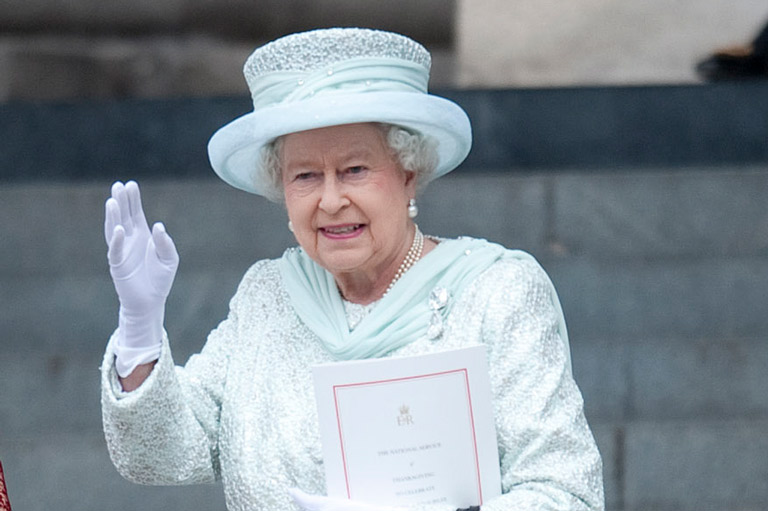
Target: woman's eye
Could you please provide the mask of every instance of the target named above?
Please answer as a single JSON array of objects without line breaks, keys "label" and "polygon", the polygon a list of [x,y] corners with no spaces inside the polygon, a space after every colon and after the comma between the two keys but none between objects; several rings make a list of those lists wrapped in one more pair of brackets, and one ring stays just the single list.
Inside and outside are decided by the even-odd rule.
[{"label": "woman's eye", "polygon": [[295,180],[301,181],[310,179],[314,176],[314,172],[303,172],[295,175]]},{"label": "woman's eye", "polygon": [[363,173],[366,169],[367,171],[366,167],[362,166],[352,166],[354,167],[350,167],[347,169],[347,173],[353,175],[357,175]]}]

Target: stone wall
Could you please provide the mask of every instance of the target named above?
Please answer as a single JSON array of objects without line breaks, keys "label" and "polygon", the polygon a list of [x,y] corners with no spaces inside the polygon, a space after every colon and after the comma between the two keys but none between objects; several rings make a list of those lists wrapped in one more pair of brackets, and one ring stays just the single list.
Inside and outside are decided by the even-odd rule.
[{"label": "stone wall", "polygon": [[693,0],[625,2],[610,0],[573,0],[564,3],[558,0],[463,0],[458,2],[456,22],[456,85],[463,87],[522,87],[590,85],[668,84],[693,83],[699,81],[694,69],[697,62],[718,48],[747,45],[768,20],[768,5],[762,0]]},{"label": "stone wall", "polygon": [[[474,136],[473,148],[463,168],[470,172],[549,170],[575,168],[614,171],[621,168],[712,166],[765,163],[768,159],[768,81],[678,86],[521,89],[515,90],[438,91],[462,105],[472,119]],[[206,152],[207,141],[217,128],[252,108],[248,96],[220,98],[188,98],[169,100],[112,100],[77,102],[27,102],[0,104],[0,178],[8,181],[49,180],[117,179],[153,177],[211,177]]]},{"label": "stone wall", "polygon": [[[542,262],[558,288],[569,326],[575,376],[584,394],[587,414],[603,456],[609,511],[682,510],[755,511],[768,507],[768,357],[766,297],[768,286],[768,158],[759,142],[768,135],[765,83],[709,87],[495,91],[454,94],[474,118],[477,143],[466,166],[432,184],[420,201],[419,222],[425,232],[446,236],[475,235],[532,252]],[[188,124],[219,124],[248,102],[245,97],[231,102],[219,100],[6,105],[0,111],[0,157],[0,344],[0,450],[13,508],[100,510],[194,508],[224,509],[221,487],[147,488],[124,482],[110,465],[101,432],[97,369],[106,339],[115,326],[117,305],[106,266],[101,213],[112,179],[131,177],[131,161],[140,173],[148,219],[165,221],[181,252],[181,267],[168,305],[167,324],[179,363],[201,348],[207,332],[221,320],[240,276],[255,259],[278,256],[292,241],[281,207],[230,188],[212,178],[202,151],[209,127],[185,129]],[[83,145],[55,144],[76,129]],[[68,161],[51,175],[44,162]],[[15,146],[24,150],[6,157]]]},{"label": "stone wall", "polygon": [[[434,183],[420,202],[420,223],[425,232],[448,236],[472,234],[531,251],[539,258],[557,285],[569,325],[575,376],[585,396],[586,410],[604,459],[607,502],[609,510],[679,509],[761,509],[768,504],[768,397],[765,291],[768,286],[768,174],[757,168],[708,169],[699,171],[637,171],[615,174],[575,172],[475,175],[460,173]],[[187,506],[224,509],[220,487],[146,488],[124,482],[110,465],[101,433],[97,369],[106,339],[115,325],[117,304],[106,269],[101,213],[109,182],[50,185],[42,182],[4,185],[0,191],[3,248],[0,252],[0,300],[3,352],[0,362],[0,452],[13,505],[22,509],[133,509],[162,510]],[[142,185],[149,220],[163,219],[182,253],[180,270],[168,305],[167,324],[178,362],[201,348],[206,334],[226,313],[226,304],[244,270],[256,259],[275,256],[292,243],[281,208],[209,180],[146,181]]]},{"label": "stone wall", "polygon": [[565,4],[555,0],[394,0],[383,2],[372,0],[225,0],[97,1],[7,0],[0,5],[0,101],[40,99],[47,100],[95,98],[174,97],[240,94],[246,89],[241,75],[242,63],[255,46],[290,32],[333,26],[363,26],[401,32],[422,42],[434,53],[432,87],[492,88],[622,84],[675,84],[696,82],[695,63],[717,48],[748,43],[768,17],[768,8],[763,0],[695,0],[628,2],[605,0],[573,0]]},{"label": "stone wall", "polygon": [[269,0],[228,0],[223,2],[207,0],[119,1],[102,2],[87,0],[60,2],[45,0],[8,0],[0,6],[0,102],[8,100],[202,96],[240,94],[246,90],[241,70],[246,57],[256,46],[285,34],[314,28],[338,26],[360,26],[397,31],[415,38],[433,50],[435,58],[433,84],[445,84],[452,75],[452,50],[455,2],[451,0],[430,0],[420,1],[394,0],[386,2],[343,0],[291,1]]}]

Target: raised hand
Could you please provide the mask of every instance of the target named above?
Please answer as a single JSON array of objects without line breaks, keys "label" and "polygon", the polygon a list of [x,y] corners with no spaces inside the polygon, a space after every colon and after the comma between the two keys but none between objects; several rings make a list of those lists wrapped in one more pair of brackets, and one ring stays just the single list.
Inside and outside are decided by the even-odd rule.
[{"label": "raised hand", "polygon": [[116,370],[121,377],[126,377],[140,364],[148,363],[158,358],[162,340],[165,303],[174,279],[179,259],[175,246],[162,223],[155,223],[150,231],[142,207],[139,187],[135,181],[117,182],[113,184],[110,197],[105,203],[105,237],[108,247],[108,258],[112,279],[120,301],[119,325],[116,349]]}]

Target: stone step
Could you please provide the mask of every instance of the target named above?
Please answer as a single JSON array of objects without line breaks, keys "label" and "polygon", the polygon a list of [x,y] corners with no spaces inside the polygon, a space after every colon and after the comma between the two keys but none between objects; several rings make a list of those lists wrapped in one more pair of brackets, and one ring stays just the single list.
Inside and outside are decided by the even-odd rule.
[{"label": "stone step", "polygon": [[[667,338],[630,343],[613,340],[574,339],[571,343],[574,375],[583,392],[587,416],[594,422],[605,423],[641,420],[667,420],[690,421],[768,417],[768,384],[763,374],[768,362],[768,342],[761,338],[695,340]],[[74,318],[74,328],[59,319],[51,328],[66,331],[56,338],[53,333],[46,344],[31,343],[27,332],[4,325],[6,353],[0,363],[4,393],[0,411],[0,427],[7,437],[28,434],[43,434],[55,423],[59,432],[99,429],[98,369],[106,342],[116,323],[116,306],[111,306],[111,318],[105,317],[93,328]],[[175,309],[169,306],[168,327],[176,363],[183,364],[190,355],[200,350],[207,334],[223,316],[213,317],[204,309],[196,311],[203,319],[180,318]],[[203,291],[216,286],[204,285]],[[228,287],[217,282],[219,288]],[[215,310],[213,316],[223,311]]]},{"label": "stone step", "polygon": [[754,420],[686,421],[642,421],[618,424],[593,424],[592,428],[603,460],[607,510],[677,510],[681,511],[707,509],[733,511],[765,509],[768,498],[768,420]]},{"label": "stone step", "polygon": [[96,0],[81,0],[64,4],[50,0],[6,0],[0,10],[0,33],[62,33],[130,36],[146,34],[170,34],[175,35],[192,33],[209,34],[228,39],[243,39],[253,41],[267,41],[285,34],[321,27],[348,26],[374,27],[403,33],[429,44],[449,45],[453,41],[455,0],[389,0],[385,2],[346,0],[314,0],[310,2],[288,2],[281,0],[230,0],[224,5],[214,0],[176,0],[164,1],[142,0],[114,0],[110,2],[100,2]]},{"label": "stone step", "polygon": [[[719,421],[646,421],[623,423],[599,423],[591,425],[603,460],[607,510],[616,511],[649,509],[691,511],[706,509],[736,511],[764,509],[768,499],[768,443],[768,420],[723,420]],[[85,511],[135,509],[136,502],[142,502],[142,509],[157,510],[196,508],[224,511],[223,492],[219,484],[176,487],[156,487],[135,485],[122,479],[110,463],[101,431],[65,432],[51,430],[44,434],[0,438],[0,449],[10,498],[13,506],[34,511],[60,507]]]},{"label": "stone step", "polygon": [[[474,146],[461,172],[583,171],[611,172],[641,168],[671,170],[750,165],[764,167],[768,159],[768,81],[682,86],[488,90],[460,91],[447,89],[436,91],[464,106],[473,124]],[[0,181],[20,181],[54,179],[76,179],[159,176],[174,177],[211,176],[205,148],[211,135],[225,123],[252,110],[249,98],[241,94],[234,97],[194,98],[147,100],[55,102],[13,102],[0,105]]]},{"label": "stone step", "polygon": [[[0,77],[0,101],[47,101],[89,99],[203,97],[248,94],[242,71],[245,60],[252,51],[267,40],[217,38],[209,34],[147,34],[143,35],[85,34],[78,32],[73,34],[50,33],[0,36],[0,62],[4,71]],[[434,42],[429,48],[433,55],[432,87],[451,85],[454,65],[453,52],[449,46],[436,46]]]},{"label": "stone step", "polygon": [[[759,279],[761,262],[768,254],[768,214],[762,204],[768,192],[768,175],[760,168],[719,167],[694,172],[633,170],[614,173],[498,173],[477,175],[459,171],[432,183],[420,199],[420,224],[426,232],[442,236],[473,235],[531,252],[569,280],[583,274],[588,280],[573,283],[574,287],[589,286],[589,277],[613,287],[608,280],[645,279],[654,268],[670,272],[684,270],[680,277],[695,280],[697,271],[718,271],[722,268],[753,270]],[[225,268],[233,264],[244,266],[263,257],[276,257],[295,242],[288,229],[284,207],[224,185],[209,169],[209,179],[139,179],[148,221],[164,221],[182,253],[183,268]],[[104,265],[103,209],[113,178],[132,178],[129,172],[83,183],[9,182],[0,187],[0,217],[14,220],[0,223],[0,272],[15,275],[101,273]]]}]

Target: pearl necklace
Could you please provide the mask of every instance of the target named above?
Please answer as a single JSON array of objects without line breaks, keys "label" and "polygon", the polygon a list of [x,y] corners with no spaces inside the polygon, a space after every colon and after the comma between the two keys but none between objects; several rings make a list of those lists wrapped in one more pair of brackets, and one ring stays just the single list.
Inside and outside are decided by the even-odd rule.
[{"label": "pearl necklace", "polygon": [[415,226],[415,235],[411,246],[403,261],[397,271],[384,294],[385,295],[392,289],[395,284],[422,256],[424,244],[424,236],[419,229],[418,226]]}]

